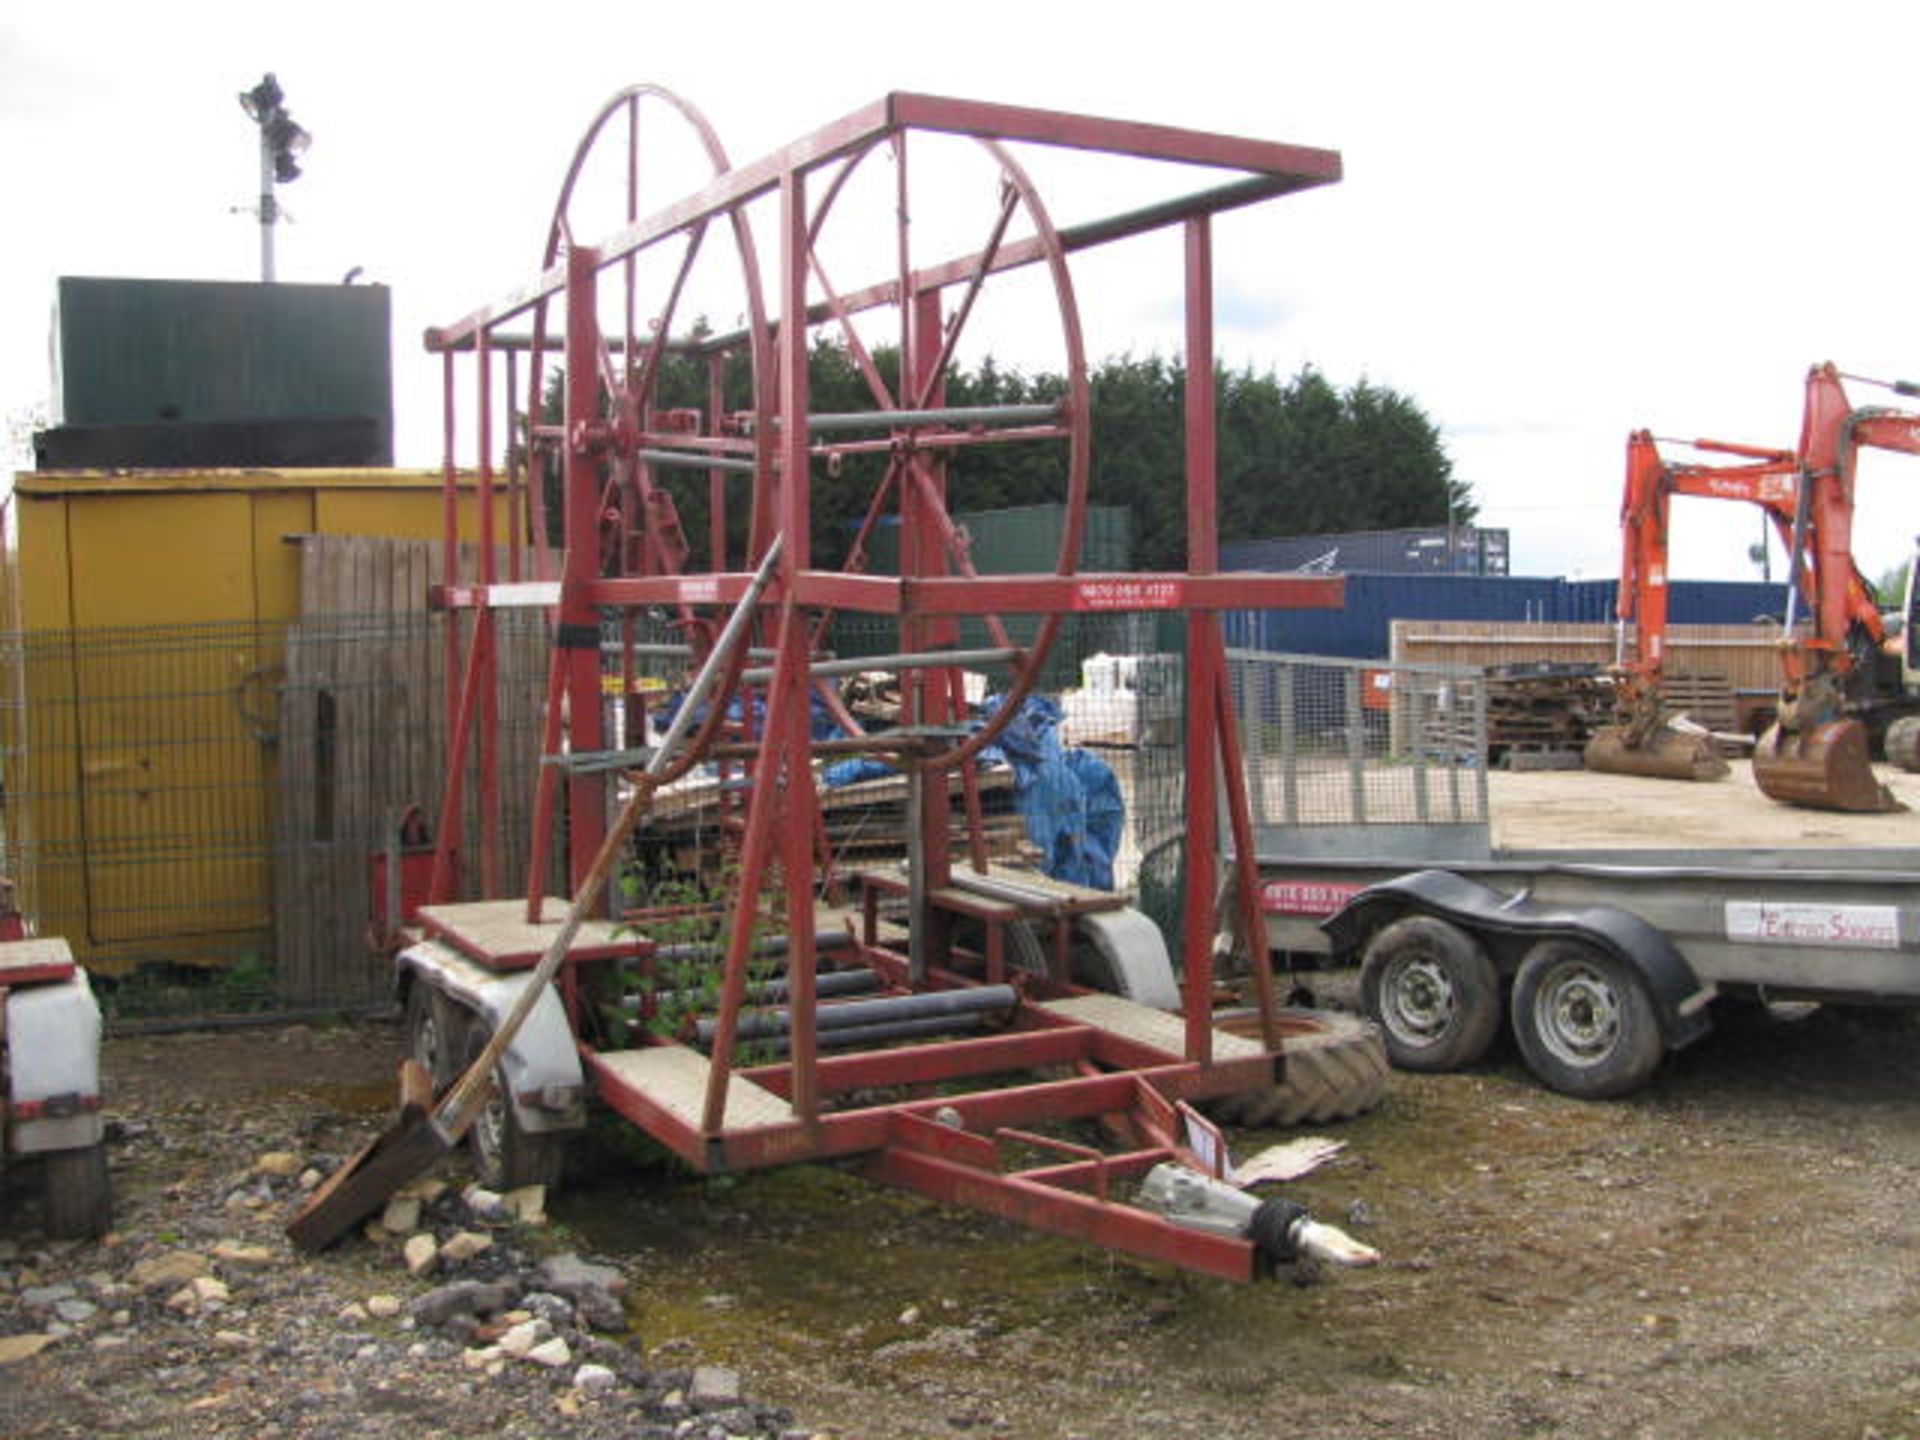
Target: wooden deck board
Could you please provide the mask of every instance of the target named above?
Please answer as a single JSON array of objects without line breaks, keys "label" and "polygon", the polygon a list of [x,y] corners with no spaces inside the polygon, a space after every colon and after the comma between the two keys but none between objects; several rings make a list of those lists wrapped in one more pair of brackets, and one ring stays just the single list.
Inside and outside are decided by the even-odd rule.
[{"label": "wooden deck board", "polygon": [[[711,1064],[708,1058],[685,1046],[668,1044],[624,1051],[603,1052],[596,1058],[616,1079],[664,1109],[688,1127],[697,1129],[702,1123]],[[787,1101],[737,1074],[729,1081],[723,1127],[730,1130],[789,1124],[793,1118]]]},{"label": "wooden deck board", "polygon": [[[568,901],[548,896],[539,924],[526,921],[524,899],[467,902],[420,908],[419,919],[425,929],[475,961],[494,969],[517,969],[535,965],[559,931],[569,910]],[[603,919],[584,920],[568,949],[573,959],[603,959],[639,953],[643,943],[638,935],[621,935],[613,923]]]},{"label": "wooden deck board", "polygon": [[[1054,1015],[1177,1056],[1185,1054],[1185,1020],[1180,1016],[1107,994],[1089,994],[1063,1000],[1040,1002],[1038,1007]],[[1216,1028],[1213,1033],[1213,1055],[1217,1061],[1265,1054],[1259,1041],[1231,1034]]]},{"label": "wooden deck board", "polygon": [[20,985],[65,979],[75,971],[75,964],[68,942],[64,937],[38,937],[0,943],[0,986]]}]

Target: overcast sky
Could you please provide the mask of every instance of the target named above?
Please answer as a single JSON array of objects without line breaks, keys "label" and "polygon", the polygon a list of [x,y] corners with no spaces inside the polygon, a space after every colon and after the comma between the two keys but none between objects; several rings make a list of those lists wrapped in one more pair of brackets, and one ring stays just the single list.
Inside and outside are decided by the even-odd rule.
[{"label": "overcast sky", "polygon": [[[392,288],[399,461],[437,461],[437,365],[418,346],[420,331],[500,296],[535,273],[560,177],[586,122],[620,85],[654,80],[702,108],[739,163],[898,88],[1205,128],[1340,150],[1344,182],[1220,222],[1216,262],[1223,358],[1284,375],[1310,362],[1342,386],[1363,378],[1407,394],[1435,420],[1488,525],[1509,527],[1517,574],[1613,574],[1624,441],[1631,428],[1789,447],[1797,437],[1804,371],[1824,359],[1858,375],[1920,378],[1920,291],[1907,264],[1915,239],[1913,63],[1920,50],[1920,5],[1832,0],[1817,9],[1736,4],[1309,3],[927,7],[833,3],[447,5],[349,0],[311,6],[67,2],[8,6],[0,24],[0,159],[10,218],[0,290],[0,403],[12,419],[48,402],[47,329],[57,275],[257,279],[259,229],[250,216],[257,138],[235,97],[272,69],[313,141],[303,178],[281,191],[280,279],[335,283],[353,266]],[[1122,282],[1096,271],[1080,289],[1095,354],[1176,352],[1179,271],[1156,260]],[[1859,554],[1869,576],[1896,565],[1920,527],[1920,457],[1871,454],[1862,461]],[[1696,500],[1678,507],[1675,575],[1746,578],[1758,520],[1743,507]],[[1856,385],[1856,404],[1899,403]]]}]

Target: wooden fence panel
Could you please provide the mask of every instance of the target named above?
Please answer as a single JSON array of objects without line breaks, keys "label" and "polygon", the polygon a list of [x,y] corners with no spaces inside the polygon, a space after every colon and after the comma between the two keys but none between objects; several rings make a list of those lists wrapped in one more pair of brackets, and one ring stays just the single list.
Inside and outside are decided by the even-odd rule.
[{"label": "wooden fence panel", "polygon": [[[430,827],[438,824],[446,769],[445,626],[460,623],[464,650],[473,620],[428,612],[426,596],[442,570],[438,544],[370,537],[311,536],[301,538],[301,620],[291,628],[282,691],[275,869],[276,965],[284,998],[309,1003],[376,998],[387,983],[387,968],[367,943],[373,903],[372,857],[396,840],[402,815],[417,805]],[[513,889],[524,876],[540,703],[544,701],[546,648],[543,611],[500,615],[501,805],[496,837],[504,885]],[[471,759],[462,817],[469,850],[478,836],[479,804]],[[463,875],[463,893],[475,894],[471,864]],[[462,556],[463,573],[473,573],[471,547]]]},{"label": "wooden fence panel", "polygon": [[[1391,657],[1395,663],[1446,664],[1482,668],[1539,661],[1586,662],[1607,666],[1616,656],[1615,627],[1607,623],[1533,623],[1415,619],[1390,622]],[[1669,628],[1667,668],[1673,672],[1725,673],[1734,690],[1772,691],[1778,688],[1777,626],[1758,623],[1738,625],[1676,625]]]}]

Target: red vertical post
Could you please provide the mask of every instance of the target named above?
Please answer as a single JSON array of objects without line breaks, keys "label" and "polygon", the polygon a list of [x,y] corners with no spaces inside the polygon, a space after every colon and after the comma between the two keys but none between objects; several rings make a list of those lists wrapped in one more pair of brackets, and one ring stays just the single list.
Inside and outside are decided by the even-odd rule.
[{"label": "red vertical post", "polygon": [[809,241],[804,174],[795,169],[783,175],[780,196],[782,274],[780,395],[783,424],[780,436],[780,530],[783,537],[781,568],[784,588],[776,703],[780,730],[768,739],[784,765],[785,800],[781,847],[789,942],[787,961],[791,1026],[792,1106],[800,1120],[811,1122],[818,1114],[813,877],[813,842],[817,805],[810,763],[808,678],[810,630],[794,599],[796,577],[811,566],[809,429],[810,397],[806,314]]},{"label": "red vertical post", "polygon": [[[441,585],[448,587],[458,584],[459,489],[456,458],[455,353],[451,349],[443,353],[443,509]],[[443,612],[443,635],[447,755],[444,770],[450,792],[463,763],[458,722],[462,687],[459,609],[449,606]],[[429,898],[437,903],[454,899],[453,861],[461,842],[459,806],[443,799],[443,813],[436,837],[435,861],[429,884]]]},{"label": "red vertical post", "polygon": [[509,526],[508,551],[508,579],[516,583],[523,578],[521,568],[523,543],[523,485],[526,468],[530,460],[531,422],[534,417],[529,415],[528,443],[525,447],[515,442],[514,427],[519,411],[518,388],[518,367],[513,350],[505,350],[505,406],[507,417],[507,495]]},{"label": "red vertical post", "polygon": [[[599,253],[590,247],[572,247],[567,254],[567,305],[564,491],[565,551],[556,638],[565,665],[569,750],[575,755],[604,749],[600,684],[599,617],[587,591],[598,572],[603,410],[600,393],[599,332],[596,303]],[[604,835],[606,824],[604,787],[597,775],[573,774],[568,779],[570,877],[575,890],[583,882]]]},{"label": "red vertical post", "polygon": [[[709,500],[710,570],[717,575],[726,571],[726,471],[716,467],[708,472]],[[716,351],[707,357],[708,404],[707,429],[709,434],[718,435],[721,429],[725,402],[724,381],[725,353]]]},{"label": "red vertical post", "polygon": [[[476,609],[475,662],[481,666],[479,704],[479,853],[482,893],[489,898],[499,894],[500,808],[499,779],[499,688],[497,682],[496,617],[489,603]],[[494,514],[495,486],[492,447],[492,349],[489,331],[482,329],[477,338],[478,397],[476,407],[479,583],[490,587],[497,579]]]},{"label": "red vertical post", "polygon": [[[910,854],[909,899],[909,949],[913,981],[923,981],[933,959],[946,960],[949,923],[928,901],[929,893],[950,883],[951,802],[946,772],[919,764],[911,774],[918,844]],[[905,463],[923,473],[930,484],[923,488],[905,476],[900,488],[902,520],[902,575],[939,576],[948,570],[937,511],[945,509],[946,475],[944,462],[931,452],[907,455]],[[945,392],[933,368],[938,362],[942,334],[940,293],[935,289],[917,293],[903,309],[906,320],[900,390],[905,397],[925,396],[928,406],[944,404]],[[905,675],[903,689],[909,704],[909,724],[947,726],[954,718],[947,672],[916,668]],[[916,654],[932,650],[953,640],[958,628],[950,618],[903,615],[902,649]]]},{"label": "red vertical post", "polygon": [[[1216,694],[1223,664],[1214,612],[1190,611],[1187,626],[1189,651],[1186,681],[1186,735],[1187,807],[1183,960],[1184,964],[1187,1059],[1204,1064],[1211,1060],[1212,948],[1218,837],[1218,714]],[[1217,570],[1215,385],[1214,380],[1211,246],[1209,221],[1203,216],[1185,222],[1185,283],[1186,335],[1184,421],[1188,570],[1194,574],[1210,574]]]},{"label": "red vertical post", "polygon": [[780,616],[773,679],[768,693],[766,728],[750,791],[739,879],[718,1006],[701,1128],[710,1136],[721,1129],[759,893],[770,862],[781,866],[787,907],[791,1108],[808,1123],[818,1116],[814,914],[812,900],[812,852],[816,806],[809,757],[807,682],[810,630],[793,598],[795,577],[807,567],[810,554],[807,329],[805,322],[808,241],[803,176],[789,170],[781,178],[781,320],[778,332],[779,389],[774,526],[781,542],[778,575]]}]

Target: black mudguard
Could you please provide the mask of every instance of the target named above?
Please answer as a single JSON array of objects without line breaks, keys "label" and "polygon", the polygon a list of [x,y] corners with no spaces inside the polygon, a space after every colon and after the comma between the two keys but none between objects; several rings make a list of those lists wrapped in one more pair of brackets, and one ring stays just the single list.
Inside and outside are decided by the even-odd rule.
[{"label": "black mudguard", "polygon": [[1531,940],[1559,937],[1581,940],[1596,946],[1631,966],[1645,982],[1670,1049],[1678,1049],[1702,1037],[1711,1027],[1704,1008],[1714,991],[1699,980],[1682,954],[1666,935],[1632,912],[1609,906],[1560,907],[1538,904],[1523,894],[1509,896],[1453,872],[1435,869],[1412,873],[1369,887],[1320,925],[1332,940],[1335,954],[1354,957],[1377,929],[1406,913],[1423,913],[1450,921],[1471,932]]}]

